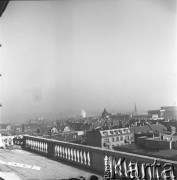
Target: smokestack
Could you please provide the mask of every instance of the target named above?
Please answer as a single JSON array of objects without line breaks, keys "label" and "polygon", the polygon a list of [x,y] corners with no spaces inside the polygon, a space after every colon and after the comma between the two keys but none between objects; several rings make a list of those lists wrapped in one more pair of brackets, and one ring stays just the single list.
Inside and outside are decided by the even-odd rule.
[{"label": "smokestack", "polygon": [[86,117],[86,113],[85,110],[81,110],[81,114],[82,118],[85,118]]}]

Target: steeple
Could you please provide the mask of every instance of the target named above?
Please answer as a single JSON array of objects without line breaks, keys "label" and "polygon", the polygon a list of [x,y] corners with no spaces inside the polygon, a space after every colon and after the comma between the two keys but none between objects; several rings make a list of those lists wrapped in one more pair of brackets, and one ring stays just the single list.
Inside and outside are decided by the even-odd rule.
[{"label": "steeple", "polygon": [[135,116],[137,113],[137,109],[136,104],[135,102],[134,112]]},{"label": "steeple", "polygon": [[110,115],[111,114],[107,112],[106,108],[104,108],[103,113],[102,112],[101,118],[103,118],[103,119]]}]

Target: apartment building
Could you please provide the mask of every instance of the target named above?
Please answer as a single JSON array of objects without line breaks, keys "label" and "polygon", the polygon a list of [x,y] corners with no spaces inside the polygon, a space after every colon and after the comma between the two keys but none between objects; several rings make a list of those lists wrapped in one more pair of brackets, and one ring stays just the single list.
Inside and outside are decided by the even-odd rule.
[{"label": "apartment building", "polygon": [[132,137],[133,137],[133,133],[130,132],[129,128],[119,128],[117,129],[113,129],[105,130],[99,129],[87,132],[87,145],[93,146],[95,147],[99,147],[107,149],[114,149],[115,146],[119,146],[131,143]]}]

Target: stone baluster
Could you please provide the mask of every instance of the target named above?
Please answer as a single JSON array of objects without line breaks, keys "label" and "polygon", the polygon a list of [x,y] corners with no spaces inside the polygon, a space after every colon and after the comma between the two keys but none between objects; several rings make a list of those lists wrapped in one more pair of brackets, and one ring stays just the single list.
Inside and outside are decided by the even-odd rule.
[{"label": "stone baluster", "polygon": [[68,146],[68,158],[70,161],[70,148]]},{"label": "stone baluster", "polygon": [[41,143],[41,152],[43,152],[43,140]]},{"label": "stone baluster", "polygon": [[46,153],[46,143],[44,143],[44,153]]},{"label": "stone baluster", "polygon": [[39,141],[37,141],[37,151],[39,151]]},{"label": "stone baluster", "polygon": [[76,149],[74,149],[74,159],[75,163],[77,160],[76,153]]},{"label": "stone baluster", "polygon": [[36,148],[36,141],[34,141],[34,151]]},{"label": "stone baluster", "polygon": [[48,144],[46,142],[46,153],[48,153]]},{"label": "stone baluster", "polygon": [[62,150],[63,154],[63,158],[65,158],[65,148],[63,146]]},{"label": "stone baluster", "polygon": [[74,160],[73,155],[73,148],[71,148],[71,160],[73,161]]},{"label": "stone baluster", "polygon": [[86,165],[87,165],[86,152],[84,150],[83,157],[85,166]]},{"label": "stone baluster", "polygon": [[33,148],[33,140],[31,140],[31,148]]},{"label": "stone baluster", "polygon": [[59,154],[59,145],[55,145],[55,156],[57,156],[58,158]]},{"label": "stone baluster", "polygon": [[81,162],[80,160],[81,164],[83,164],[83,154],[81,149],[80,152],[80,158]]},{"label": "stone baluster", "polygon": [[79,163],[80,159],[79,154],[79,150],[77,150],[77,160]]},{"label": "stone baluster", "polygon": [[59,150],[59,154],[61,158],[62,156],[62,146],[60,146]]},{"label": "stone baluster", "polygon": [[65,147],[65,158],[67,159],[68,158],[67,153],[67,147]]},{"label": "stone baluster", "polygon": [[39,149],[42,153],[42,142],[40,142],[39,147],[40,147]]},{"label": "stone baluster", "polygon": [[90,166],[90,153],[88,152],[87,154],[88,166]]}]

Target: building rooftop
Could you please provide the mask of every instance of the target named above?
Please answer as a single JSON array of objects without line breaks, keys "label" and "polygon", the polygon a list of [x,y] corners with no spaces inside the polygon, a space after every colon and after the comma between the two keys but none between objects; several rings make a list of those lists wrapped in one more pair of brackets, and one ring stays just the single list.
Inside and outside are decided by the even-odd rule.
[{"label": "building rooftop", "polygon": [[145,126],[137,126],[131,127],[129,128],[131,133],[135,133],[146,132],[151,131],[150,127],[147,125],[143,125]]},{"label": "building rooftop", "polygon": [[133,133],[148,132],[152,132],[157,133],[158,131],[158,133],[162,132],[166,132],[167,130],[167,128],[163,125],[160,123],[156,124],[152,124],[140,126],[136,126],[132,127],[129,128],[132,134]]},{"label": "building rooftop", "polygon": [[[140,147],[134,143],[130,144],[129,144],[122,146],[117,146],[113,148],[117,151],[122,151],[126,152],[133,153],[141,155],[144,155],[152,157],[153,155],[153,157],[162,158],[170,160],[177,161],[177,150],[173,149],[162,149],[158,150],[150,149],[145,149]],[[142,137],[140,138],[144,138],[146,137]]]},{"label": "building rooftop", "polygon": [[103,130],[100,131],[101,136],[109,136],[123,134],[129,134],[130,132],[129,128],[119,128],[117,129]]},{"label": "building rooftop", "polygon": [[[57,161],[52,160],[45,157],[41,156],[19,149],[8,150],[6,149],[0,149],[0,177],[1,177],[7,180],[54,180],[74,178],[78,178],[81,176],[85,177],[86,179],[87,180],[93,173],[75,168],[59,162]],[[103,178],[97,175],[98,176],[100,180]]]},{"label": "building rooftop", "polygon": [[160,123],[156,124],[153,124],[149,125],[150,127],[153,132],[166,132],[167,130],[167,128],[163,125]]},{"label": "building rooftop", "polygon": [[160,110],[171,111],[177,111],[177,106],[165,106],[160,108],[162,109]]}]

